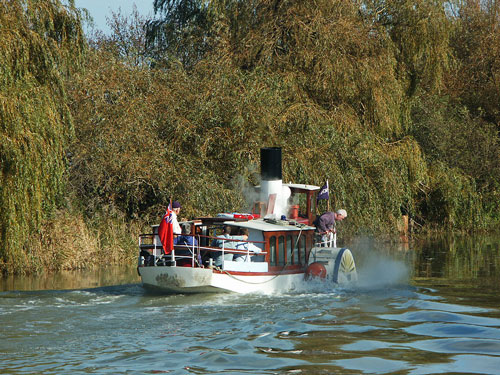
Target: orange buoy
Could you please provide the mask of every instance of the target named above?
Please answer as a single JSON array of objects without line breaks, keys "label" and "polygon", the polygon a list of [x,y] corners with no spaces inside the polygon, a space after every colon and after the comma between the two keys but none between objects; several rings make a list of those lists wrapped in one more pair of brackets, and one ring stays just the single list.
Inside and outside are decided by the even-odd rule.
[{"label": "orange buoy", "polygon": [[307,268],[305,272],[305,279],[308,280],[314,278],[318,278],[322,279],[326,278],[327,273],[326,269],[324,265],[318,262],[315,262],[310,264]]}]

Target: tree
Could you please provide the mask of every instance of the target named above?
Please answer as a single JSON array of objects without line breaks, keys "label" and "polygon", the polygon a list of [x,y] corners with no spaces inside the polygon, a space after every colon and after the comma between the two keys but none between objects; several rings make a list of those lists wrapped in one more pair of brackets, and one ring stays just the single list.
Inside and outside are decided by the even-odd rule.
[{"label": "tree", "polygon": [[468,108],[472,115],[482,117],[485,121],[495,123],[500,130],[500,2],[491,0],[487,1],[469,0],[465,1],[458,1],[454,8],[454,14],[455,26],[451,41],[457,61],[456,65],[449,75],[447,84],[450,94],[457,98],[458,102]]},{"label": "tree", "polygon": [[0,0],[0,7],[0,217],[0,268],[4,271],[18,271],[24,267],[36,265],[36,258],[31,251],[29,240],[30,235],[38,231],[42,222],[62,200],[66,169],[65,156],[68,151],[67,146],[73,135],[73,125],[71,115],[66,104],[66,94],[63,81],[81,61],[85,43],[78,13],[73,4],[64,6],[57,0],[38,1],[32,0]]}]

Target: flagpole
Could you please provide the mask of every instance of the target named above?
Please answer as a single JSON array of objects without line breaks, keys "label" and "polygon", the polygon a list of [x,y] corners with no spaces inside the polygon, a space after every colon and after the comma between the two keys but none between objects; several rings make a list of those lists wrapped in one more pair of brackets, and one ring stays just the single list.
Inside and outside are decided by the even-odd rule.
[{"label": "flagpole", "polygon": [[323,200],[326,199],[327,201],[327,210],[328,212],[330,208],[329,201],[329,183],[327,178],[325,185],[322,186],[319,191],[317,196],[316,203],[317,208],[318,208],[319,202],[319,200]]},{"label": "flagpole", "polygon": [[[327,211],[330,211],[330,198],[328,194],[327,207]],[[329,183],[327,178],[326,182],[328,187],[328,191],[329,189]]]}]

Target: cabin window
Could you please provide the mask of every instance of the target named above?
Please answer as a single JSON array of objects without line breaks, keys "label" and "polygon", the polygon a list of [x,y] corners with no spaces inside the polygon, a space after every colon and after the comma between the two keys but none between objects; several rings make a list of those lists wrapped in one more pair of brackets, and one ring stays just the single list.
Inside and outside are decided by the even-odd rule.
[{"label": "cabin window", "polygon": [[292,236],[292,246],[291,244],[293,251],[293,264],[300,264],[299,255],[299,248],[300,244],[297,242],[297,238],[296,236]]},{"label": "cabin window", "polygon": [[299,205],[299,217],[306,218],[307,216],[307,195],[303,194],[297,194],[292,196],[292,201],[295,205]]},{"label": "cabin window", "polygon": [[284,236],[279,236],[278,239],[278,265],[283,266],[285,265],[285,240]]},{"label": "cabin window", "polygon": [[294,264],[293,257],[292,248],[293,250],[293,236],[291,235],[287,235],[286,241],[286,245],[287,251],[286,260],[288,264]]},{"label": "cabin window", "polygon": [[317,209],[317,204],[316,200],[312,199],[312,194],[308,194],[308,199],[310,210],[308,214],[308,218],[309,216],[314,218],[314,215]]},{"label": "cabin window", "polygon": [[304,262],[306,262],[306,257],[308,256],[311,249],[313,245],[313,235],[311,234],[306,237],[306,246],[305,251]]},{"label": "cabin window", "polygon": [[271,266],[275,266],[276,264],[276,238],[275,236],[271,236],[269,242],[270,260],[270,264]]},{"label": "cabin window", "polygon": [[306,242],[306,237],[303,235],[301,235],[299,241],[298,245],[299,257],[300,260],[299,261],[300,264],[306,264],[305,258]]}]

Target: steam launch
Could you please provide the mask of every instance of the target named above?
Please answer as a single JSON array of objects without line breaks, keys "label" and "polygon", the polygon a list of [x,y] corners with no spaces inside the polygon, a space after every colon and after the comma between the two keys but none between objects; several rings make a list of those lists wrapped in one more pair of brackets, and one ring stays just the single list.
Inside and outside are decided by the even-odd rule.
[{"label": "steam launch", "polygon": [[321,243],[313,225],[316,209],[316,197],[321,187],[315,185],[282,183],[282,160],[281,147],[261,148],[261,184],[257,188],[259,200],[252,203],[252,213],[221,213],[213,217],[202,217],[180,223],[183,229],[183,236],[191,240],[165,248],[158,234],[158,225],[153,225],[150,233],[140,235],[138,271],[144,287],[168,293],[236,292],[241,293],[263,292],[269,293],[295,290],[312,278],[318,278],[334,284],[343,284],[357,281],[356,267],[351,251],[346,248],[337,248],[335,242]]}]

